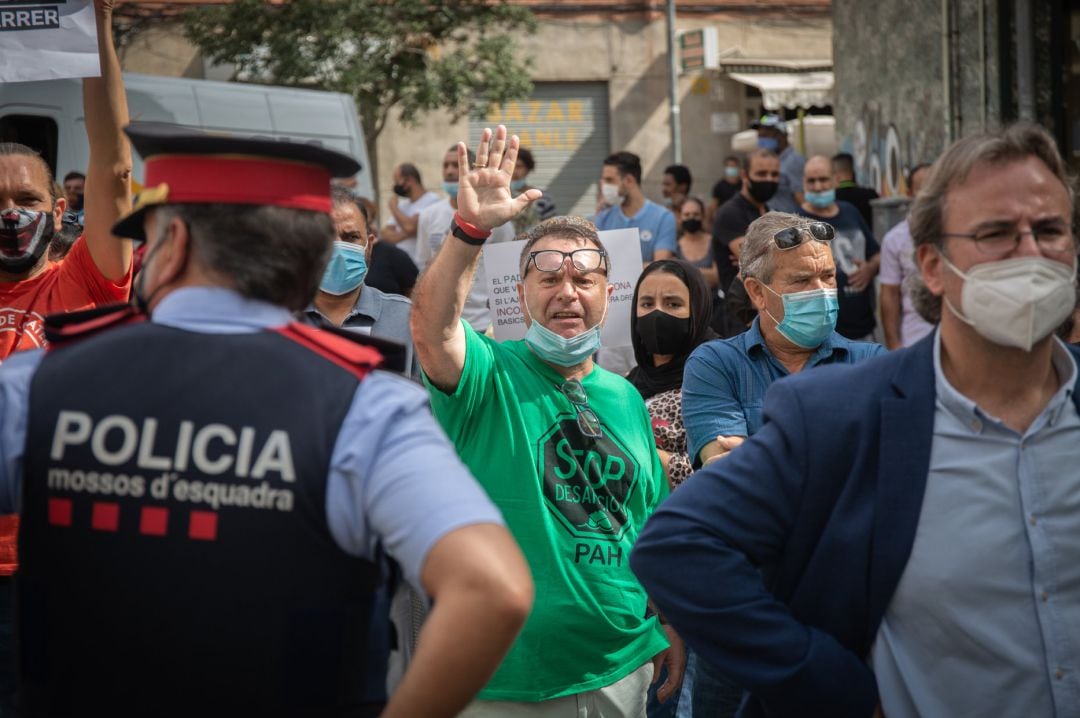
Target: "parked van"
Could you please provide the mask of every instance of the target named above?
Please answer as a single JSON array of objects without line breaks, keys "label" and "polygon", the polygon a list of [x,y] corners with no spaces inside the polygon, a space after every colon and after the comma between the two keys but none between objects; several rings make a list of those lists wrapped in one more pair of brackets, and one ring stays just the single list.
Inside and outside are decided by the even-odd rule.
[{"label": "parked van", "polygon": [[[353,99],[346,94],[270,86],[124,73],[131,120],[175,123],[211,131],[256,135],[314,143],[348,153],[361,163],[354,191],[361,196],[375,198],[364,137]],[[40,151],[58,179],[70,171],[87,172],[89,150],[85,127],[81,80],[70,80],[0,84],[0,141],[19,142]],[[134,179],[142,182],[142,161],[134,156]]]}]

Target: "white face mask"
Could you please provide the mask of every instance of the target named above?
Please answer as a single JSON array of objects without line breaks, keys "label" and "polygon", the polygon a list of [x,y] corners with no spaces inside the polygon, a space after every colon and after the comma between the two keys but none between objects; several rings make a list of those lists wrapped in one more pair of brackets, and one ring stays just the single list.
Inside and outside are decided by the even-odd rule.
[{"label": "white face mask", "polygon": [[601,190],[604,203],[609,206],[619,206],[625,201],[626,197],[620,194],[618,185],[606,183],[600,183]]},{"label": "white face mask", "polygon": [[942,259],[952,271],[965,280],[961,295],[962,313],[945,297],[944,302],[955,316],[972,327],[983,337],[993,343],[1029,351],[1034,344],[1051,334],[1072,312],[1076,301],[1075,286],[1076,266],[1039,257],[1026,257],[978,264],[966,273],[961,271],[942,254]]}]

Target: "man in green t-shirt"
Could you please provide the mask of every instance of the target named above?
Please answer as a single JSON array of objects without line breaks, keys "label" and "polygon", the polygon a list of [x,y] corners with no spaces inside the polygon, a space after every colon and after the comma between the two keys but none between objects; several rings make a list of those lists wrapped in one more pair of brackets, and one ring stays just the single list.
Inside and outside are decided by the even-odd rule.
[{"label": "man in green t-shirt", "polygon": [[[658,693],[662,700],[675,691],[682,677],[681,643],[646,613],[647,596],[629,569],[628,555],[644,522],[668,492],[645,405],[630,383],[592,363],[612,288],[607,281],[609,260],[592,223],[578,218],[556,217],[531,230],[522,254],[518,292],[528,330],[524,340],[499,343],[472,330],[460,315],[487,235],[542,195],[530,189],[514,197],[510,188],[519,142],[500,127],[495,134],[485,130],[471,171],[464,143],[458,145],[460,169],[458,211],[445,244],[416,287],[411,329],[435,414],[462,458],[498,507],[528,560],[537,589],[533,612],[513,648],[489,684],[462,716],[645,716],[646,693],[662,662],[668,666],[669,677]],[[668,651],[668,636],[677,647]]]}]

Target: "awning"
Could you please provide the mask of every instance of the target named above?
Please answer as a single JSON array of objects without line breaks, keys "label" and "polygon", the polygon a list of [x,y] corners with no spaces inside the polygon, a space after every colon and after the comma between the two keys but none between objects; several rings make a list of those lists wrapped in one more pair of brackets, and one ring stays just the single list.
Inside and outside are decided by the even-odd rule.
[{"label": "awning", "polygon": [[737,81],[755,87],[761,91],[763,98],[763,105],[766,110],[778,110],[787,108],[833,105],[834,73],[830,72],[820,72],[786,73],[751,73],[729,72],[728,76]]}]

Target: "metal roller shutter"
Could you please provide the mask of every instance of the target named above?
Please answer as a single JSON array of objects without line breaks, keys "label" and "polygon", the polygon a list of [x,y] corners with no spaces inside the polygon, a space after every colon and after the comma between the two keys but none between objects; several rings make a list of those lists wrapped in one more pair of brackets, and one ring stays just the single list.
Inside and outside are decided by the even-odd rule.
[{"label": "metal roller shutter", "polygon": [[554,199],[559,214],[571,214],[589,217],[594,214],[597,185],[603,160],[610,152],[607,84],[601,82],[535,83],[532,99],[494,106],[484,115],[470,117],[469,146],[475,149],[483,128],[505,124],[510,132],[519,135],[523,145],[532,151],[537,166],[528,178],[530,184],[544,189]]}]

